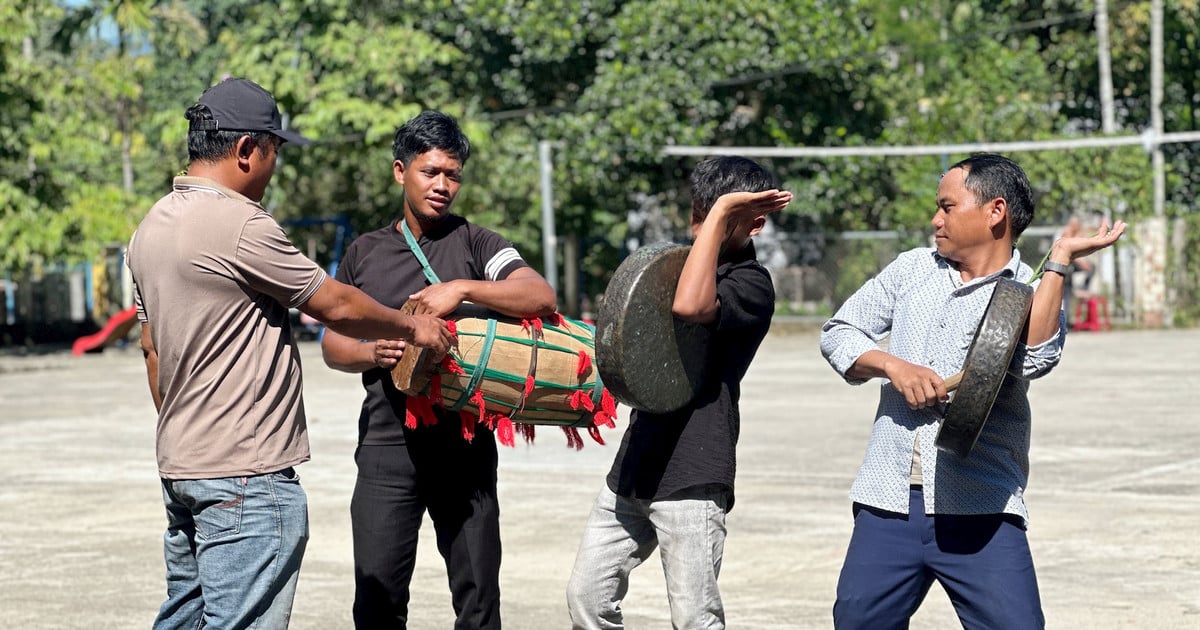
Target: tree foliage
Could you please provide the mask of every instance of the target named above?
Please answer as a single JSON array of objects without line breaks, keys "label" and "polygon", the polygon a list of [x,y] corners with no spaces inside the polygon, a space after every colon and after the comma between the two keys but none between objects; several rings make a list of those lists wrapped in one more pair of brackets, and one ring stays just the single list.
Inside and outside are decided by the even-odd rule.
[{"label": "tree foliage", "polygon": [[[695,159],[664,156],[664,145],[837,146],[923,144],[1074,137],[1099,133],[1100,107],[1094,4],[1089,0],[934,0],[930,2],[802,0],[549,0],[365,1],[103,0],[62,4],[16,0],[0,8],[0,234],[7,242],[0,264],[13,269],[38,256],[50,260],[92,257],[105,244],[124,241],[142,214],[186,165],[184,110],[207,86],[227,76],[247,76],[272,90],[291,124],[316,141],[310,148],[287,147],[265,204],[281,218],[347,215],[360,231],[383,225],[399,210],[389,148],[395,127],[422,109],[442,109],[460,118],[475,146],[458,211],[512,238],[535,266],[542,260],[538,142],[554,141],[553,187],[558,234],[577,243],[586,292],[596,294],[647,216],[681,236],[686,226],[686,177]],[[789,235],[862,229],[890,229],[920,235],[926,228],[938,175],[961,155],[924,158],[776,159],[769,163],[798,199],[776,223]],[[1039,223],[1056,223],[1070,213],[1101,209],[1137,216],[1150,212],[1149,157],[1135,148],[1020,154],[1039,196]],[[1121,133],[1140,133],[1149,123],[1149,1],[1109,3],[1117,123]],[[1198,0],[1166,3],[1166,131],[1196,130],[1200,58]],[[1187,213],[1200,188],[1194,144],[1168,145],[1170,212]]]}]

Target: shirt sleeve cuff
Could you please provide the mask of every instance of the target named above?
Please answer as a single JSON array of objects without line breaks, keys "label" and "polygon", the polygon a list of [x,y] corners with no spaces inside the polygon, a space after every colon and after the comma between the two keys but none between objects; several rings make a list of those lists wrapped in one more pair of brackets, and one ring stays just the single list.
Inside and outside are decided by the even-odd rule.
[{"label": "shirt sleeve cuff", "polygon": [[823,336],[822,345],[825,356],[832,367],[848,383],[856,385],[866,383],[869,379],[845,376],[847,372],[864,353],[879,347],[875,343],[865,337],[844,331],[832,330]]}]

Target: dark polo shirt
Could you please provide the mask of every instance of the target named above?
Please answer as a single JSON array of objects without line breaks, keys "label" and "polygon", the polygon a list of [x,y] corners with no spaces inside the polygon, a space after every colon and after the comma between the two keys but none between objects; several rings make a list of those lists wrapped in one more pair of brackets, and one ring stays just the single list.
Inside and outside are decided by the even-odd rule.
[{"label": "dark polo shirt", "polygon": [[[384,305],[399,309],[413,293],[429,285],[420,263],[394,221],[389,226],[364,234],[353,242],[343,258],[336,275],[338,280],[357,287]],[[448,215],[437,228],[418,237],[418,244],[440,281],[459,279],[499,281],[506,278],[517,269],[528,266],[510,242],[494,232],[473,224],[456,215]],[[374,368],[363,372],[362,379],[366,392],[359,420],[359,443],[363,445],[393,445],[406,443],[403,427],[407,397],[393,387],[389,370]],[[453,412],[453,424],[458,425],[458,415]],[[438,413],[451,413],[436,409]]]},{"label": "dark polo shirt", "polygon": [[608,486],[616,495],[647,500],[661,500],[688,488],[716,484],[728,489],[731,509],[736,467],[736,446],[740,429],[740,383],[769,328],[775,305],[775,293],[769,272],[756,261],[754,247],[750,245],[717,267],[717,289],[720,307],[709,346],[707,375],[692,403],[674,412],[659,415],[635,410],[607,479]]}]

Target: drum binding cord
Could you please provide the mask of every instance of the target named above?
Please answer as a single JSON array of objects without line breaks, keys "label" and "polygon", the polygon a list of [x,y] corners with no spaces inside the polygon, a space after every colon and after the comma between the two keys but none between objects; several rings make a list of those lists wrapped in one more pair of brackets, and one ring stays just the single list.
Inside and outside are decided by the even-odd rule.
[{"label": "drum binding cord", "polygon": [[605,445],[599,427],[616,428],[617,404],[603,382],[592,358],[595,330],[591,325],[555,314],[540,318],[464,318],[450,322],[459,344],[436,365],[431,365],[426,352],[407,354],[392,371],[393,384],[407,395],[405,425],[411,429],[439,422],[435,407],[459,414],[463,439],[472,441],[478,423],[494,431],[501,444],[514,447],[517,432],[528,442],[534,441],[536,424],[561,426],[569,447],[579,450],[585,444],[579,429],[584,428],[596,443]]}]

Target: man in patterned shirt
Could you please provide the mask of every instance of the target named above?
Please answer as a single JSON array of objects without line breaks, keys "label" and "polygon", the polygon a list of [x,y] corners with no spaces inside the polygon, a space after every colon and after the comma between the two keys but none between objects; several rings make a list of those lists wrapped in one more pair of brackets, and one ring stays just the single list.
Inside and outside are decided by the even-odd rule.
[{"label": "man in patterned shirt", "polygon": [[[1013,244],[1033,218],[1034,204],[1028,180],[1018,165],[1003,156],[980,154],[956,163],[941,177],[932,224],[937,247],[914,249],[901,254],[847,300],[823,327],[820,349],[833,368],[853,385],[881,377],[880,400],[864,461],[852,486],[854,529],[838,583],[834,613],[835,628],[905,628],[935,579],[945,588],[965,628],[1039,628],[1045,625],[1025,529],[1027,514],[1023,498],[1027,481],[1031,415],[1027,394],[1030,379],[1044,376],[1058,363],[1066,331],[1062,311],[1063,275],[1071,261],[1113,244],[1125,230],[1125,223],[1102,224],[1096,235],[1062,238],[1054,243],[1035,293],[1028,324],[979,440],[968,458],[939,451],[934,443],[947,394],[943,379],[961,370],[969,346],[999,277],[1029,282],[1035,272],[1021,260]],[[891,333],[886,352],[877,343]]]}]

